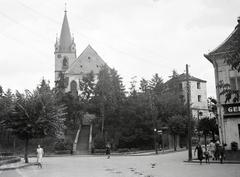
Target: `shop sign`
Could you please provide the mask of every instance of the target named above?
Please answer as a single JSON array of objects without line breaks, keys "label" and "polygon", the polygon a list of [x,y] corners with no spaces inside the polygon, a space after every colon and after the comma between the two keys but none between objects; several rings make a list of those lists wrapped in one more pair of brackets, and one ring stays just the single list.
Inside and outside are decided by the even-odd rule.
[{"label": "shop sign", "polygon": [[237,103],[233,104],[224,104],[222,105],[224,109],[224,117],[230,117],[240,115],[240,103]]}]

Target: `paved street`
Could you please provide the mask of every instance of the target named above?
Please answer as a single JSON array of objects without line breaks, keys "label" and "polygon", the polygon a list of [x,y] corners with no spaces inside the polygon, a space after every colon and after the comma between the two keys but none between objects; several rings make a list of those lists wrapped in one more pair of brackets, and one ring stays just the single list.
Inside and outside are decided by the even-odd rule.
[{"label": "paved street", "polygon": [[[184,163],[183,160],[186,160],[187,155],[187,151],[181,152],[149,156],[112,156],[111,159],[108,159],[104,156],[88,156],[48,157],[44,159],[43,168],[41,169],[35,166],[26,167],[26,168],[8,171],[0,171],[0,177],[80,177],[78,176],[87,177],[204,177],[240,177],[240,164],[205,164],[201,165],[192,163]],[[36,159],[30,159],[32,162]]]}]

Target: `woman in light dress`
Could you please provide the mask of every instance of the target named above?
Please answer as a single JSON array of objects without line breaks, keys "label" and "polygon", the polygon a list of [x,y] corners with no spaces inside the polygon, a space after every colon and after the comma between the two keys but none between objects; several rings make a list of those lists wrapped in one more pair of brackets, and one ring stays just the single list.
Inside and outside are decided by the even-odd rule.
[{"label": "woman in light dress", "polygon": [[41,167],[42,169],[42,161],[43,155],[44,153],[43,148],[40,147],[40,145],[38,145],[37,152],[37,163],[38,167]]}]

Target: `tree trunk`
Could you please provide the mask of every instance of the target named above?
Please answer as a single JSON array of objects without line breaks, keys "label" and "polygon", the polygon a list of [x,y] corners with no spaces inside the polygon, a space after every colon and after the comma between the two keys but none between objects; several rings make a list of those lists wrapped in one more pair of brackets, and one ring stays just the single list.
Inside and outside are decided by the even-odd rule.
[{"label": "tree trunk", "polygon": [[29,163],[28,158],[28,149],[29,139],[28,136],[25,140],[25,152],[24,157],[25,163]]},{"label": "tree trunk", "polygon": [[173,135],[174,141],[174,151],[176,151],[176,135],[175,134]]},{"label": "tree trunk", "polygon": [[212,132],[212,139],[214,143],[215,141],[215,134],[213,130]]},{"label": "tree trunk", "polygon": [[104,123],[105,119],[104,110],[104,102],[103,104],[102,102],[101,106],[100,110],[101,108],[101,114],[102,120],[101,131],[103,137],[104,133],[103,135],[104,131]]},{"label": "tree trunk", "polygon": [[207,137],[207,134],[204,134],[204,139],[205,149],[207,146],[207,139],[206,141]]},{"label": "tree trunk", "polygon": [[16,148],[16,137],[14,135],[13,140],[13,154],[15,154]]}]

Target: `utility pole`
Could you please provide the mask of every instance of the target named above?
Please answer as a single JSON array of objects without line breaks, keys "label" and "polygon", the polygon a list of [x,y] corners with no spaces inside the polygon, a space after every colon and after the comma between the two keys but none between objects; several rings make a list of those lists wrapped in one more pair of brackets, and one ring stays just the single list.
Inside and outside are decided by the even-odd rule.
[{"label": "utility pole", "polygon": [[188,160],[191,161],[192,159],[192,134],[191,125],[192,127],[191,122],[191,115],[190,100],[190,90],[189,77],[188,64],[186,64],[186,73],[187,89],[187,105],[188,121]]},{"label": "utility pole", "polygon": [[153,107],[153,103],[151,90],[149,88],[149,94],[148,92],[149,96],[149,101],[150,107],[151,117],[153,121],[153,125],[154,137],[154,143],[155,153],[158,154],[157,139],[157,130],[156,115],[155,117],[153,110],[154,112]]}]

